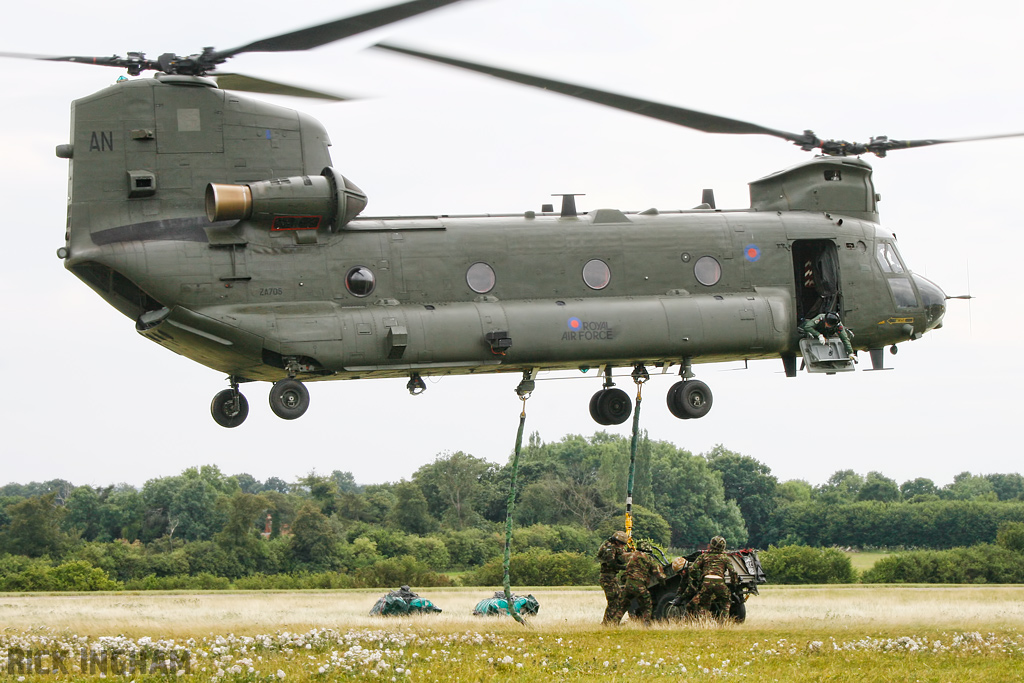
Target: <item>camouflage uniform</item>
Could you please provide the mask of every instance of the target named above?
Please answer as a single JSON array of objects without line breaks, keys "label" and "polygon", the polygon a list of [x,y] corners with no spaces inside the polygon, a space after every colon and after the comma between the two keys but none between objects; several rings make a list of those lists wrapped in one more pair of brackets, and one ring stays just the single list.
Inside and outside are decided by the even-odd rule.
[{"label": "camouflage uniform", "polygon": [[648,587],[649,582],[652,575],[660,575],[661,570],[659,565],[650,553],[638,549],[630,554],[624,572],[624,585],[618,606],[611,618],[612,623],[618,623],[629,607],[633,599],[638,600],[638,608],[637,617],[647,624],[651,621],[653,609],[652,599]]},{"label": "camouflage uniform", "polygon": [[853,350],[850,336],[848,332],[841,322],[832,327],[826,327],[825,322],[826,314],[821,314],[811,319],[807,319],[800,325],[800,329],[810,338],[815,338],[821,335],[828,337],[838,336],[842,342],[846,351],[849,356],[853,356]]},{"label": "camouflage uniform", "polygon": [[675,596],[672,602],[673,605],[680,606],[689,603],[696,593],[696,589],[692,580],[693,573],[693,564],[688,564],[677,572],[680,579]]},{"label": "camouflage uniform", "polygon": [[728,613],[729,605],[729,589],[726,583],[726,571],[731,563],[725,552],[725,539],[717,535],[709,545],[709,550],[691,564],[690,575],[696,580],[700,581],[700,588],[690,602],[688,611],[693,617],[708,616],[718,613]]},{"label": "camouflage uniform", "polygon": [[625,545],[627,538],[625,532],[617,531],[606,542],[601,545],[597,553],[597,558],[601,564],[599,582],[606,596],[607,604],[602,623],[607,623],[611,621],[620,601],[622,588],[618,581],[618,573],[626,566]]}]

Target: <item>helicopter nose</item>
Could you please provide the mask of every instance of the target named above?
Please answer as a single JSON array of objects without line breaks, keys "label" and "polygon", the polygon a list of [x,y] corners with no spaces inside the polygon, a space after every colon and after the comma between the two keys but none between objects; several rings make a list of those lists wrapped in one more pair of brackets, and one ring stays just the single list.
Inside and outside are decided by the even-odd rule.
[{"label": "helicopter nose", "polygon": [[927,323],[926,329],[930,330],[940,327],[942,319],[946,310],[946,295],[938,285],[924,277],[917,274],[912,274],[924,305]]}]

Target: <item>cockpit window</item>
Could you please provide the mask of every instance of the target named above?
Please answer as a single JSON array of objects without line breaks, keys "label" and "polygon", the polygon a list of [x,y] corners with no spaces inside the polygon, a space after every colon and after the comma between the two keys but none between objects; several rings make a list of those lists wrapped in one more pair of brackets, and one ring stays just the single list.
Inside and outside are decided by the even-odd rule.
[{"label": "cockpit window", "polygon": [[912,285],[909,279],[904,277],[888,278],[888,281],[897,307],[902,308],[913,308],[918,306],[917,298]]},{"label": "cockpit window", "polygon": [[881,241],[877,243],[877,258],[882,271],[886,273],[901,274],[905,273],[905,269],[894,244]]}]

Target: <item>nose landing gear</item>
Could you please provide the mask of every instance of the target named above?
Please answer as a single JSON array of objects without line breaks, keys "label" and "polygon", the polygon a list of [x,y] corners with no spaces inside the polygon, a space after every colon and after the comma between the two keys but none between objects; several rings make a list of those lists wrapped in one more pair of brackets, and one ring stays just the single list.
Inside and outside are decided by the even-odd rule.
[{"label": "nose landing gear", "polygon": [[[308,409],[310,400],[308,390],[302,382],[292,377],[274,383],[269,394],[269,401],[272,411],[282,419],[291,420],[301,417]],[[226,428],[233,428],[242,424],[248,416],[249,408],[248,401],[238,390],[238,384],[249,380],[233,376],[228,378],[232,387],[218,392],[211,403],[211,414],[217,424]]]},{"label": "nose landing gear", "polygon": [[211,413],[214,420],[221,426],[227,428],[234,428],[243,423],[247,417],[249,408],[247,399],[238,390],[238,378],[230,377],[231,387],[216,394],[211,404]]}]

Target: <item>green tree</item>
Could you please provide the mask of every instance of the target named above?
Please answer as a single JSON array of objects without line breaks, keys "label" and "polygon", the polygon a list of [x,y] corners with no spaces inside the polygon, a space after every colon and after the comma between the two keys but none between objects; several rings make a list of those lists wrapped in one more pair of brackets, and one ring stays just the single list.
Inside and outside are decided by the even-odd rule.
[{"label": "green tree", "polygon": [[[919,477],[912,480],[908,480],[900,486],[900,490],[903,500],[909,501],[919,496],[924,497],[933,497],[938,495],[938,488],[931,479]],[[918,498],[919,501],[925,498]]]},{"label": "green tree", "polygon": [[719,444],[705,456],[712,470],[721,474],[724,493],[727,500],[735,501],[741,512],[749,535],[748,542],[754,545],[762,544],[769,519],[777,504],[776,491],[778,484],[777,478],[771,475],[771,468],[751,457],[730,451]]},{"label": "green tree", "polygon": [[103,530],[102,525],[102,510],[104,499],[110,492],[110,488],[98,491],[90,486],[81,486],[72,490],[65,501],[66,514],[63,519],[63,526],[66,531],[78,534],[83,540],[88,541],[96,540]]},{"label": "green tree", "polygon": [[340,562],[340,546],[341,536],[339,530],[323,513],[315,503],[307,502],[299,510],[291,527],[291,550],[293,560],[299,568],[315,571],[323,571],[337,569]]},{"label": "green tree", "polygon": [[437,520],[429,513],[427,500],[420,486],[413,482],[404,480],[393,487],[396,503],[388,515],[387,520],[390,525],[405,532],[418,535],[425,535],[437,529],[438,525]]},{"label": "green tree", "polygon": [[1000,501],[1015,500],[1024,500],[1024,476],[1017,473],[1010,474],[993,474],[985,475],[985,477],[992,485],[994,491]]},{"label": "green tree", "polygon": [[422,491],[427,501],[430,513],[453,528],[461,529],[474,525],[482,518],[475,505],[482,500],[485,489],[483,480],[495,467],[483,459],[458,451],[437,456],[434,462],[420,467],[412,476],[412,480]]},{"label": "green tree", "polygon": [[335,483],[339,493],[351,493],[358,492],[360,488],[356,482],[352,473],[347,471],[333,470],[330,476]]},{"label": "green tree", "polygon": [[290,492],[290,487],[288,483],[277,477],[270,477],[263,483],[263,491],[274,491],[282,494],[286,494]]},{"label": "green tree", "polygon": [[1024,523],[1020,522],[1004,522],[998,527],[996,539],[997,545],[1010,550],[1018,552],[1024,552]]},{"label": "green tree", "polygon": [[251,475],[247,473],[240,473],[233,476],[238,485],[240,490],[245,493],[258,494],[264,489],[261,483]]},{"label": "green tree", "polygon": [[901,501],[901,493],[899,487],[895,481],[887,477],[876,471],[872,471],[867,474],[863,485],[858,493],[857,500],[864,501],[897,502]]},{"label": "green tree", "polygon": [[964,471],[954,477],[953,482],[942,489],[941,493],[944,498],[959,500],[993,501],[998,499],[992,482],[981,475],[974,475],[969,472]]},{"label": "green tree", "polygon": [[141,537],[146,517],[146,507],[142,494],[132,486],[123,483],[117,485],[104,501],[100,511],[100,521],[103,531],[101,537],[107,540],[125,539],[129,541],[135,541]]},{"label": "green tree", "polygon": [[338,485],[331,477],[317,474],[313,470],[298,482],[307,490],[311,499],[317,503],[324,514],[329,516],[337,510]]},{"label": "green tree", "polygon": [[838,504],[855,502],[864,483],[864,478],[851,469],[836,471],[826,482],[815,490],[816,498],[826,503],[833,504]]},{"label": "green tree", "polygon": [[804,503],[808,503],[812,500],[813,494],[813,488],[806,480],[787,480],[779,484],[776,488],[777,504]]},{"label": "green tree", "polygon": [[765,572],[772,583],[785,584],[821,584],[852,583],[856,581],[857,575],[848,556],[840,550],[833,548],[813,548],[797,545],[779,547],[772,546],[760,554],[760,559]]},{"label": "green tree", "polygon": [[21,501],[8,505],[7,510],[10,520],[6,528],[0,537],[0,550],[16,555],[24,555],[30,557],[48,556],[52,558],[60,558],[71,541],[68,534],[61,529],[61,522],[66,512],[65,508],[57,504],[57,492],[53,491],[46,494],[27,498]]},{"label": "green tree", "polygon": [[720,474],[712,470],[705,459],[691,454],[665,442],[654,442],[652,446],[652,479],[655,509],[672,527],[672,546],[683,548],[699,547],[716,535],[723,535],[731,546],[746,544],[747,533],[739,507],[732,501],[726,501]]}]

